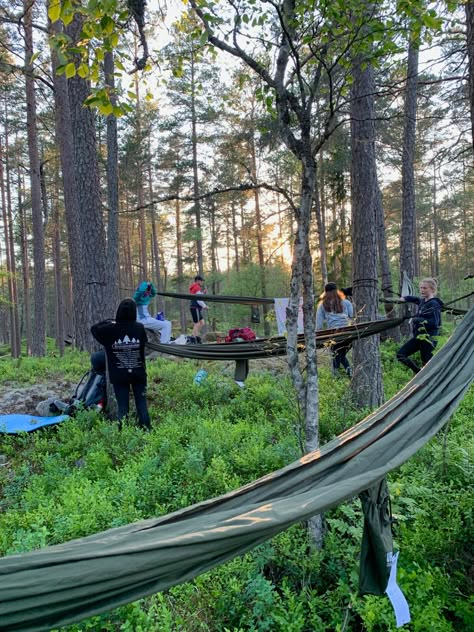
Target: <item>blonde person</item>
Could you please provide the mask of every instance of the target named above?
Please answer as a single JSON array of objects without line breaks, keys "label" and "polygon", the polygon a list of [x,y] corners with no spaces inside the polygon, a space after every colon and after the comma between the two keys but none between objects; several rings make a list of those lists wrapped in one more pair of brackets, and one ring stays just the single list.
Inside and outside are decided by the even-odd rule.
[{"label": "blonde person", "polygon": [[399,299],[404,302],[412,303],[417,305],[417,311],[415,315],[412,319],[412,337],[397,351],[397,359],[403,364],[409,368],[416,374],[422,368],[409,358],[419,351],[423,367],[432,358],[437,342],[434,337],[438,335],[441,324],[441,311],[443,304],[441,300],[436,297],[437,291],[437,281],[433,278],[429,277],[422,280],[420,284],[420,297],[416,296],[406,296]]},{"label": "blonde person", "polygon": [[[350,320],[353,316],[353,308],[352,304],[349,300],[345,299],[343,293],[338,290],[336,283],[330,282],[325,285],[324,292],[316,314],[316,328],[321,329],[325,326],[329,329],[335,329],[348,326]],[[352,377],[352,369],[347,358],[347,353],[352,345],[342,342],[331,346],[333,376],[337,376],[339,370],[342,365],[348,377]]]}]

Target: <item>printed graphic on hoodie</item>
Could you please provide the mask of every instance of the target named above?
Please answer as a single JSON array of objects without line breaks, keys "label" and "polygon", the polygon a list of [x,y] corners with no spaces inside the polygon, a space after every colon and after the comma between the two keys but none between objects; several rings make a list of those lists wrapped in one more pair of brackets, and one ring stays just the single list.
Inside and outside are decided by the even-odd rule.
[{"label": "printed graphic on hoodie", "polygon": [[128,335],[125,335],[123,339],[116,340],[112,345],[112,350],[117,362],[117,368],[126,370],[130,373],[135,369],[143,367],[140,355],[140,341],[134,338],[134,337],[130,339]]}]

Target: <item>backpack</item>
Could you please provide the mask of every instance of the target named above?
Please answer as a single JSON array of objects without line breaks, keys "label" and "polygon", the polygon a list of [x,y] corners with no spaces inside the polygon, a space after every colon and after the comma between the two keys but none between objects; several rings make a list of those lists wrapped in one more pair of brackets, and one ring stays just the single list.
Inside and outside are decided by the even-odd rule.
[{"label": "backpack", "polygon": [[248,327],[238,328],[230,329],[225,339],[225,342],[233,342],[239,339],[245,341],[251,341],[256,340],[256,334],[252,329]]},{"label": "backpack", "polygon": [[74,394],[69,401],[69,403],[64,413],[69,415],[73,415],[79,407],[90,408],[94,408],[101,410],[105,408],[106,398],[106,380],[105,373],[100,373],[91,368],[81,379],[77,386]]},{"label": "backpack", "polygon": [[91,355],[91,369],[84,374],[76,387],[74,393],[67,403],[58,400],[54,400],[50,403],[49,408],[50,412],[56,414],[59,412],[72,416],[76,413],[79,408],[94,408],[100,411],[105,409],[106,405],[106,369],[105,354],[102,350]]}]

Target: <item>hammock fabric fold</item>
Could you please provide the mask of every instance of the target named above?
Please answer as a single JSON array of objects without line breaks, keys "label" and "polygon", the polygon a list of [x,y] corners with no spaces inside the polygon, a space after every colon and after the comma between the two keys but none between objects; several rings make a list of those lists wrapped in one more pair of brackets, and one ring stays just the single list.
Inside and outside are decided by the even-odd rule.
[{"label": "hammock fabric fold", "polygon": [[291,525],[327,510],[371,487],[415,453],[447,423],[474,378],[474,307],[463,320],[452,337],[427,366],[394,397],[369,416],[320,449],[306,455],[297,461],[226,495],[203,502],[165,516],[136,523],[30,553],[8,556],[0,560],[0,630],[38,631],[72,623],[186,581],[258,545]]},{"label": "hammock fabric fold", "polygon": [[[222,344],[216,343],[193,345],[160,344],[149,341],[146,346],[155,351],[171,355],[193,359],[212,360],[239,360],[260,359],[278,355],[285,355],[287,351],[287,339],[282,335],[269,338],[263,338],[252,341],[224,343]],[[350,343],[356,340],[377,334],[400,325],[404,318],[399,318],[367,322],[336,329],[318,330],[316,336],[316,347],[321,348],[333,344],[344,342]],[[298,350],[304,350],[304,335],[298,335]]]}]

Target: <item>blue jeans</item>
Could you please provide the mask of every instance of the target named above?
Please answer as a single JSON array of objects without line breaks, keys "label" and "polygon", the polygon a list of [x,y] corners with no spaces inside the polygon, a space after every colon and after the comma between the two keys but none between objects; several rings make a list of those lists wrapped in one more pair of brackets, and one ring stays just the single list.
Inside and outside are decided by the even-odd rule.
[{"label": "blue jeans", "polygon": [[118,413],[119,427],[122,428],[122,421],[129,413],[129,404],[130,386],[132,387],[138,419],[139,427],[146,429],[151,429],[150,419],[147,406],[146,393],[146,383],[139,382],[137,383],[119,383],[113,384],[114,391],[118,406]]}]

